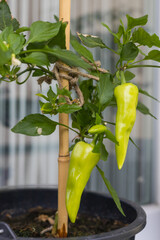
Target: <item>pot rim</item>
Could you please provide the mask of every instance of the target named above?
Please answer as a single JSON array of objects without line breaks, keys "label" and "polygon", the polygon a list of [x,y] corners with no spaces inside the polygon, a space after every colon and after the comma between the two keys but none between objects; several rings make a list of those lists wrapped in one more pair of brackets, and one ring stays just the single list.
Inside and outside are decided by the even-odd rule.
[{"label": "pot rim", "polygon": [[[137,216],[135,220],[128,225],[116,230],[113,230],[109,232],[104,232],[99,234],[86,236],[77,237],[61,238],[33,238],[17,237],[17,240],[52,240],[61,239],[68,240],[66,239],[79,240],[85,239],[89,240],[94,239],[105,240],[109,239],[110,240],[120,240],[131,237],[139,232],[145,227],[146,223],[146,214],[142,207],[140,205],[129,200],[123,199],[125,198],[120,198],[120,201],[125,204],[129,205],[133,208],[134,208],[137,214]],[[0,194],[4,192],[11,191],[33,190],[57,190],[57,186],[55,185],[30,185],[24,186],[12,186],[2,187],[0,190]],[[95,191],[86,191],[86,190],[83,192],[88,193],[95,194],[99,196],[106,197],[110,199],[112,199],[112,197],[107,194],[103,193],[99,193]]]}]

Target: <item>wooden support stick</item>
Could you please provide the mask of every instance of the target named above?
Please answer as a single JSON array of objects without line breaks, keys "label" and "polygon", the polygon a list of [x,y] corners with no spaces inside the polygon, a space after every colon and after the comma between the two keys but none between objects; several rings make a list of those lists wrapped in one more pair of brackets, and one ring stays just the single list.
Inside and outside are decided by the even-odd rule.
[{"label": "wooden support stick", "polygon": [[[65,203],[66,187],[67,179],[68,175],[69,161],[69,133],[68,129],[62,126],[59,126],[59,149],[58,170],[58,233],[59,237],[66,237],[68,232],[68,216]],[[63,21],[67,21],[68,23],[66,30],[66,48],[69,49],[70,41],[70,16],[71,0],[59,0],[59,19]],[[69,125],[69,118],[68,114],[61,113],[60,115],[59,113],[59,123],[67,125]],[[61,84],[62,87],[67,87],[65,88],[69,89],[69,85],[68,80],[64,79],[62,79]],[[64,71],[60,72],[64,74]]]}]

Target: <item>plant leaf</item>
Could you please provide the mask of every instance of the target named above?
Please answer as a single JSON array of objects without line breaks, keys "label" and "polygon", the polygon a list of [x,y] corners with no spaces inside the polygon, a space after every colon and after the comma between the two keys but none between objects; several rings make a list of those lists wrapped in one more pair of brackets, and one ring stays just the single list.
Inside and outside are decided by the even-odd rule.
[{"label": "plant leaf", "polygon": [[30,31],[30,28],[28,27],[24,27],[26,26],[22,27],[16,30],[17,35],[18,34],[26,31]]},{"label": "plant leaf", "polygon": [[69,114],[80,110],[82,108],[78,105],[74,104],[71,105],[67,104],[62,104],[64,105],[60,105],[57,110],[59,113],[64,113]]},{"label": "plant leaf", "polygon": [[11,51],[9,50],[8,49],[4,43],[0,40],[0,66],[1,66],[8,63],[8,62],[11,58]]},{"label": "plant leaf", "polygon": [[7,41],[9,45],[13,52],[13,53],[18,54],[19,54],[20,51],[23,47],[23,45],[25,41],[25,39],[23,35],[21,35],[14,33],[10,33],[12,34],[9,34]]},{"label": "plant leaf", "polygon": [[96,114],[96,119],[95,123],[96,125],[101,124],[102,120],[99,114],[97,112]]},{"label": "plant leaf", "polygon": [[151,95],[146,91],[141,89],[140,87],[139,89],[139,93],[140,93],[153,99],[156,101],[160,102],[159,100]]},{"label": "plant leaf", "polygon": [[114,85],[111,80],[111,75],[107,73],[106,74],[102,74],[101,73],[100,78],[97,84],[99,100],[100,104],[103,105],[109,102],[113,97]]},{"label": "plant leaf", "polygon": [[138,101],[137,110],[139,111],[143,114],[145,115],[149,115],[154,118],[157,119],[155,116],[150,113],[150,111],[143,103],[139,102]]},{"label": "plant leaf", "polygon": [[139,150],[140,150],[140,149],[137,145],[130,136],[129,139],[135,147]]},{"label": "plant leaf", "polygon": [[19,27],[19,22],[14,18],[12,18],[10,10],[8,5],[6,1],[5,0],[1,0],[0,5],[0,30],[4,30],[6,27],[11,25],[13,26],[13,30],[17,30]]},{"label": "plant leaf", "polygon": [[95,36],[82,34],[78,33],[78,36],[84,45],[88,47],[92,48],[96,47],[105,48],[107,47],[99,37]]},{"label": "plant leaf", "polygon": [[122,214],[124,217],[125,215],[125,214],[123,210],[118,196],[115,190],[111,185],[109,181],[105,176],[103,171],[97,166],[99,165],[96,165],[97,168],[106,186],[114,201],[118,209]]},{"label": "plant leaf", "polygon": [[137,26],[141,26],[145,25],[148,21],[148,15],[144,15],[144,16],[138,18],[134,18],[128,15],[126,15],[128,23],[128,30],[129,30]]},{"label": "plant leaf", "polygon": [[107,150],[106,149],[105,145],[102,143],[101,142],[100,155],[100,159],[104,161],[107,161],[108,159],[108,155],[109,155]]},{"label": "plant leaf", "polygon": [[137,56],[139,52],[139,50],[135,44],[131,42],[129,42],[123,46],[121,52],[121,54],[120,55],[122,60],[125,61],[134,60]]},{"label": "plant leaf", "polygon": [[48,135],[54,132],[58,123],[51,120],[45,116],[40,114],[32,114],[27,116],[16,124],[11,130],[16,133],[24,134],[30,136]]},{"label": "plant leaf", "polygon": [[125,77],[125,80],[128,81],[132,80],[135,76],[135,74],[133,74],[133,73],[129,71],[125,71],[124,73]]},{"label": "plant leaf", "polygon": [[33,64],[39,66],[44,66],[42,65],[49,66],[49,62],[48,58],[46,54],[41,52],[34,52],[23,58],[23,59],[25,62]]},{"label": "plant leaf", "polygon": [[66,47],[66,39],[65,30],[67,26],[67,22],[60,22],[61,24],[58,34],[49,41],[48,46],[51,48],[55,48],[53,47],[58,46],[62,49],[65,49]]},{"label": "plant leaf", "polygon": [[94,63],[93,55],[92,54],[88,49],[83,46],[77,41],[76,36],[75,38],[72,34],[71,36],[71,44],[72,46],[79,55],[82,56],[89,61],[93,63]]},{"label": "plant leaf", "polygon": [[56,85],[57,89],[57,95],[68,96],[70,99],[71,97],[71,92],[64,87],[64,88],[61,89],[57,86],[59,85]]},{"label": "plant leaf", "polygon": [[158,50],[151,50],[148,54],[143,60],[154,60],[155,61],[160,62],[160,51]]},{"label": "plant leaf", "polygon": [[106,133],[106,137],[113,142],[118,145],[119,145],[119,143],[116,139],[115,135],[109,130],[107,129]]},{"label": "plant leaf", "polygon": [[60,60],[69,65],[69,66],[73,66],[82,68],[86,70],[90,69],[92,67],[89,64],[84,61],[78,56],[71,51],[63,49],[59,49],[55,48],[55,49],[46,48],[48,53],[51,54],[52,54]]},{"label": "plant leaf", "polygon": [[117,34],[113,33],[109,27],[109,26],[104,23],[102,23],[103,26],[107,28],[107,29],[115,38],[119,40],[119,34]]},{"label": "plant leaf", "polygon": [[53,91],[51,87],[50,87],[47,93],[48,98],[51,103],[54,102],[56,101],[54,100],[58,97],[57,96]]},{"label": "plant leaf", "polygon": [[137,29],[133,32],[132,37],[132,39],[134,43],[139,43],[141,45],[148,46],[150,48],[153,46],[160,47],[160,41],[159,37],[155,34],[151,35],[142,28],[141,27]]},{"label": "plant leaf", "polygon": [[36,21],[31,24],[30,29],[31,30],[29,38],[28,43],[39,42],[47,41],[54,37],[58,34],[61,24],[61,22],[51,23],[50,22]]}]

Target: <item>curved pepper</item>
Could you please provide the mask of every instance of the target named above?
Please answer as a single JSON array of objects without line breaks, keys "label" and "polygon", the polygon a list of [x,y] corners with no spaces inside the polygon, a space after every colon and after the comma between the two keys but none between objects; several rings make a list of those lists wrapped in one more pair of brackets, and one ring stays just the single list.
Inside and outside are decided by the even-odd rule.
[{"label": "curved pepper", "polygon": [[102,125],[95,125],[91,127],[88,131],[88,133],[93,134],[97,134],[106,132],[107,130],[106,126]]},{"label": "curved pepper", "polygon": [[75,145],[71,154],[69,170],[67,185],[66,192],[66,206],[70,220],[74,223],[79,209],[81,198],[82,193],[90,177],[92,171],[100,159],[100,154],[98,153],[93,153],[92,151],[94,147],[93,143],[89,144],[82,141],[80,141]]},{"label": "curved pepper", "polygon": [[125,160],[126,155],[128,146],[129,137],[135,122],[136,118],[136,109],[138,101],[138,87],[131,83],[124,83],[124,84],[117,86],[114,91],[114,95],[116,99],[117,103],[117,107],[116,122],[115,134],[116,138],[119,143],[120,144],[115,146],[118,168],[121,169]]}]

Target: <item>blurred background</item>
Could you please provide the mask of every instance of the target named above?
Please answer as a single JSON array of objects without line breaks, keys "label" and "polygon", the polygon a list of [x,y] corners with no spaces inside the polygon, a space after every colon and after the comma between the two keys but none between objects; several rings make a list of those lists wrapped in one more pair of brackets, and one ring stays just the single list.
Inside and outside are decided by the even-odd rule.
[{"label": "blurred background", "polygon": [[[39,112],[39,108],[38,97],[34,95],[40,92],[40,89],[35,78],[30,78],[25,84],[20,86],[13,83],[9,84],[1,83],[0,90],[0,187],[32,185],[57,185],[58,177],[58,130],[52,135],[45,137],[29,137],[14,134],[10,130],[18,121],[28,114]],[[160,219],[160,159],[160,104],[150,98],[141,95],[140,100],[146,104],[150,109],[151,113],[159,119],[157,120],[149,116],[145,116],[137,111],[137,119],[134,127],[131,136],[139,148],[138,150],[130,141],[127,155],[127,159],[121,172],[117,168],[113,143],[106,142],[108,151],[110,154],[108,162],[100,162],[100,165],[113,186],[116,190],[119,196],[139,203],[143,205],[147,212],[148,220],[148,224],[146,228],[142,233],[138,234],[136,239],[145,240],[153,239],[158,240],[160,235],[160,230],[157,224]],[[71,15],[71,26],[72,34],[76,34],[76,32],[86,33],[100,36],[107,45],[112,46],[114,45],[112,37],[106,29],[100,23],[105,22],[112,30],[117,31],[120,17],[126,24],[126,13],[136,18],[146,14],[149,15],[148,25],[144,28],[152,34],[155,32],[160,36],[160,18],[159,14],[160,8],[160,4],[159,0],[136,0],[132,1],[122,0],[72,0]],[[54,15],[59,15],[59,0],[7,0],[13,15],[19,20],[22,26],[29,26],[32,22],[37,20],[54,21]],[[136,76],[135,82],[142,88],[160,99],[160,70],[146,69],[133,69]],[[108,51],[97,48],[92,51],[96,60],[100,59],[103,67],[111,71],[114,70],[113,65],[115,60],[113,55]],[[102,181],[95,168],[87,185],[87,189],[106,193],[106,188]],[[104,113],[104,119],[112,122],[115,118],[115,112],[109,110]],[[42,91],[45,92],[48,90],[48,85],[43,84]],[[70,141],[74,137],[70,134]]]}]

